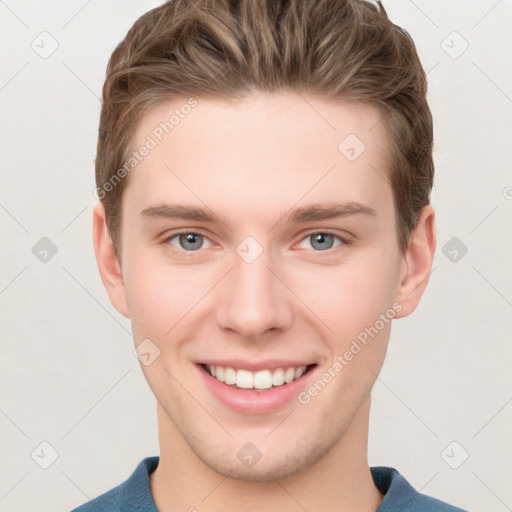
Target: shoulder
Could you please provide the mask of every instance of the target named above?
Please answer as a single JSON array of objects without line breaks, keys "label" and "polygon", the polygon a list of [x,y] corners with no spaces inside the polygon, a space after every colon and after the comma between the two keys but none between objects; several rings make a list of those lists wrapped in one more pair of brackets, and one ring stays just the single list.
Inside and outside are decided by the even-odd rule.
[{"label": "shoulder", "polygon": [[376,487],[385,495],[382,503],[377,512],[467,512],[467,511],[418,492],[412,486],[396,469],[387,467],[371,467],[371,473]]},{"label": "shoulder", "polygon": [[139,512],[157,512],[150,490],[149,483],[149,474],[158,466],[159,456],[144,458],[138,465],[133,473],[127,480],[105,493],[74,509],[72,512],[123,512],[127,510],[136,510]]}]

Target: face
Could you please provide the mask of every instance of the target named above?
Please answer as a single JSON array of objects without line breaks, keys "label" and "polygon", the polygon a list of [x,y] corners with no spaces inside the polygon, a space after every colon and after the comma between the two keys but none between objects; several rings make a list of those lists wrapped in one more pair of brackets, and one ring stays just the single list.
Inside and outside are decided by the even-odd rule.
[{"label": "face", "polygon": [[305,469],[339,446],[368,397],[384,359],[392,318],[403,315],[400,288],[407,276],[407,258],[399,251],[392,191],[390,187],[385,128],[376,109],[366,105],[337,103],[291,94],[270,95],[260,94],[236,103],[199,99],[196,107],[158,141],[154,130],[186,102],[175,101],[153,109],[140,122],[132,146],[140,149],[150,136],[158,142],[130,174],[122,204],[122,299],[117,299],[117,308],[131,318],[135,343],[150,354],[142,368],[157,401],[163,425],[203,463],[221,474],[246,480],[266,480],[269,473],[279,479]]}]

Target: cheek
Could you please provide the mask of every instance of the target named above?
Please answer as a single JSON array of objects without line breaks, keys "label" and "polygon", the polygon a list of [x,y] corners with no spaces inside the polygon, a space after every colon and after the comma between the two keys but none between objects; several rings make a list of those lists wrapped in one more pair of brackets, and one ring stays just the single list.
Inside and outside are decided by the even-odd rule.
[{"label": "cheek", "polygon": [[[339,407],[325,411],[326,417],[336,416],[341,422],[350,411],[354,412],[363,398],[371,389],[384,361],[391,328],[392,319],[396,316],[397,311],[394,299],[398,277],[396,259],[377,256],[367,259],[361,256],[335,270],[331,269],[322,281],[324,286],[318,286],[319,282],[313,275],[302,281],[302,294],[310,289],[311,309],[321,319],[324,326],[325,344],[328,350],[322,363],[325,371],[302,398],[306,400],[316,395],[319,389],[327,389],[326,393],[322,392],[322,398],[316,402],[320,409],[324,404],[337,403]],[[318,320],[312,320],[318,326]]]},{"label": "cheek", "polygon": [[300,279],[295,279],[297,294],[325,324],[338,342],[342,343],[351,339],[366,328],[374,325],[381,315],[392,309],[398,281],[398,263],[393,252],[375,251],[365,254],[354,255],[338,266],[319,268],[313,272],[303,273]]},{"label": "cheek", "polygon": [[163,344],[171,339],[186,323],[187,315],[192,313],[194,308],[198,306],[212,285],[212,270],[172,265],[160,262],[140,252],[134,250],[127,264],[125,286],[134,337],[137,343],[141,339],[147,338],[154,339],[157,344]]},{"label": "cheek", "polygon": [[[302,292],[310,291],[311,309],[321,319],[324,326],[325,345],[327,349],[322,364],[328,373],[321,377],[322,382],[333,380],[334,384],[324,396],[327,403],[331,399],[341,403],[349,411],[372,387],[384,361],[392,322],[396,312],[393,307],[398,277],[398,264],[392,249],[388,252],[378,251],[355,255],[339,266],[325,270],[321,280],[319,275],[308,275],[307,279],[301,280]],[[316,326],[320,325],[318,320],[312,319]]]}]

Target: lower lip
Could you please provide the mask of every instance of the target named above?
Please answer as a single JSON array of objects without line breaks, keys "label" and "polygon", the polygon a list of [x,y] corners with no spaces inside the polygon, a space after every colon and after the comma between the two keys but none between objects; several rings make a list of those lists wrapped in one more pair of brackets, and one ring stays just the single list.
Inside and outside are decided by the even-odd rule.
[{"label": "lower lip", "polygon": [[229,386],[220,382],[209,374],[201,365],[197,365],[198,370],[211,393],[223,404],[236,411],[246,414],[265,414],[279,409],[298,396],[301,390],[305,387],[305,383],[314,372],[316,368],[311,368],[299,378],[290,383],[268,389],[263,391],[247,390],[243,390]]}]

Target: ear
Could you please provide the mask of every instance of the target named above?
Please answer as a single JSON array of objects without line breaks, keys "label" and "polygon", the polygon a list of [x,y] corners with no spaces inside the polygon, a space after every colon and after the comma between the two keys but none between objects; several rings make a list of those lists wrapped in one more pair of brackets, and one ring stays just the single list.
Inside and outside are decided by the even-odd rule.
[{"label": "ear", "polygon": [[98,202],[95,207],[93,213],[93,236],[94,248],[97,262],[102,281],[106,289],[111,303],[116,310],[129,319],[129,311],[127,305],[124,283],[119,262],[112,243],[107,227],[104,207],[102,203]]},{"label": "ear", "polygon": [[435,212],[429,204],[420,211],[420,219],[417,226],[410,235],[407,249],[403,257],[400,281],[395,300],[402,305],[402,309],[396,316],[396,318],[404,317],[412,313],[417,307],[429,280],[433,260],[436,247],[436,239],[434,223],[435,219]]}]

